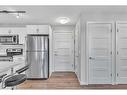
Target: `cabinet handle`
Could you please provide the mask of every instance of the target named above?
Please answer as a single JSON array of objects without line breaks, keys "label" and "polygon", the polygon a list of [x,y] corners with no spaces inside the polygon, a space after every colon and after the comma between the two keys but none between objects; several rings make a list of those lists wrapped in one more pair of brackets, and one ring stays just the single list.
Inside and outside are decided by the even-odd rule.
[{"label": "cabinet handle", "polygon": [[117,74],[117,78],[119,76],[118,72]]},{"label": "cabinet handle", "polygon": [[56,56],[59,54],[54,54]]},{"label": "cabinet handle", "polygon": [[37,32],[39,32],[39,29],[36,29]]},{"label": "cabinet handle", "polygon": [[11,33],[11,29],[7,31],[9,32],[8,33],[10,34]]}]

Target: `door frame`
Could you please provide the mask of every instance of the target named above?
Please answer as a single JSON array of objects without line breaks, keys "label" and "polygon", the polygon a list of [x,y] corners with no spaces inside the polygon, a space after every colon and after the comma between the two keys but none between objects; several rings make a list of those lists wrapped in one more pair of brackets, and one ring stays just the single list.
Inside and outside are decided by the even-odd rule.
[{"label": "door frame", "polygon": [[[53,65],[52,64],[53,68],[53,72],[58,72],[56,71],[55,70],[55,62],[54,58],[55,60],[54,51],[54,32],[56,32],[63,31],[61,30],[55,30],[57,31],[53,30],[52,37],[52,44],[53,42],[52,47],[52,51],[53,63],[52,61]],[[72,32],[73,40],[73,58],[72,56],[73,60],[73,68],[72,72],[76,72],[74,70],[74,43],[75,45],[74,40],[75,40],[74,37],[74,32],[76,31],[72,30],[68,30],[64,31],[64,29],[63,32],[70,31]],[[62,71],[61,70],[61,72],[62,72]],[[70,71],[69,70],[69,72],[70,72]]]},{"label": "door frame", "polygon": [[[76,72],[76,68],[77,69],[79,70],[80,69],[76,67],[76,31],[78,35],[77,34],[78,42],[77,40],[78,46],[77,45],[78,49],[77,52],[78,50],[78,65],[79,65],[79,61],[80,57],[79,59],[80,56],[79,51],[80,47],[79,49],[80,41],[80,27],[78,23],[75,27],[74,34],[74,71],[79,81],[80,79],[79,72],[81,71]],[[79,67],[80,66],[78,66],[78,67]]]},{"label": "door frame", "polygon": [[112,75],[112,80],[111,84],[114,85],[115,83],[115,36],[114,38],[115,32],[115,26],[113,21],[87,21],[86,24],[86,66],[87,70],[86,75],[87,79],[86,77],[87,85],[89,84],[89,38],[88,25],[91,24],[98,24],[98,23],[102,24],[100,23],[105,24],[111,24],[112,29],[111,30],[112,34],[111,38],[112,37],[111,41],[112,41],[111,49],[112,51],[112,64],[111,62],[112,65],[111,70],[112,68],[111,73],[112,73],[111,77]]},{"label": "door frame", "polygon": [[[119,84],[119,80],[118,79],[120,78],[117,78],[117,73],[119,72],[118,68],[119,64],[119,59],[118,61],[119,55],[117,55],[117,52],[119,48],[118,47],[118,36],[119,36],[117,32],[118,30],[118,24],[127,24],[127,21],[116,21],[115,25],[116,27],[115,28],[116,32],[115,30],[116,38],[116,43],[115,41],[116,47],[116,52],[115,50],[116,54],[116,73],[115,71],[116,84]],[[123,83],[122,82],[122,84],[123,84]]]}]

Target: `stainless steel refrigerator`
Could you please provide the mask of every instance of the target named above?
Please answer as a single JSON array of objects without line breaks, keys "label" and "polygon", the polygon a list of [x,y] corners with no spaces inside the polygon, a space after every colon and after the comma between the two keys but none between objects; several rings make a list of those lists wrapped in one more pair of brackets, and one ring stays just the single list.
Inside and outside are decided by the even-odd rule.
[{"label": "stainless steel refrigerator", "polygon": [[27,64],[30,64],[30,68],[28,69],[26,73],[27,73],[27,78],[30,79],[47,79],[49,75],[49,39],[48,35],[27,35]]}]

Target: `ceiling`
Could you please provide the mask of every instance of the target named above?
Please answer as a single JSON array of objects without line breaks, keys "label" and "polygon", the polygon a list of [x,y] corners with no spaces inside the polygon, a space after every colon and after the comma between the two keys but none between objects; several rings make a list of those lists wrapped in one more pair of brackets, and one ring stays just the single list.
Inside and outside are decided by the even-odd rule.
[{"label": "ceiling", "polygon": [[70,22],[66,25],[74,25],[79,17],[80,15],[81,9],[83,8],[76,6],[78,7],[72,6],[0,6],[0,10],[11,10],[22,11],[26,11],[25,15],[24,13],[22,17],[22,18],[17,19],[16,16],[15,16],[11,14],[10,15],[8,14],[0,14],[0,24],[16,24],[14,23],[21,24],[25,23],[28,24],[46,24],[57,25],[61,25],[55,20],[59,17],[66,17],[70,18]]},{"label": "ceiling", "polygon": [[[19,11],[26,11],[25,15],[24,13],[22,17],[22,18],[17,19],[16,16],[15,16],[11,14],[0,14],[0,24],[46,24],[57,25],[61,25],[55,20],[59,17],[68,17],[70,18],[70,22],[66,25],[75,25],[80,16],[81,13],[88,14],[89,12],[93,12],[91,13],[98,11],[98,13],[103,12],[103,10],[106,14],[119,11],[121,15],[122,12],[123,13],[127,13],[127,6],[0,6],[0,10],[10,10],[14,11],[12,10]],[[102,11],[99,11],[100,10]]]}]

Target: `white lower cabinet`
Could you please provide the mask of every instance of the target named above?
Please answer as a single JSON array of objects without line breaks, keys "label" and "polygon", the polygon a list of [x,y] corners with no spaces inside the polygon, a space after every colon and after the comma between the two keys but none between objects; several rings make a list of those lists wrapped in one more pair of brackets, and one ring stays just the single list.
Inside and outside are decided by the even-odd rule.
[{"label": "white lower cabinet", "polygon": [[127,84],[127,23],[123,22],[102,22],[87,22],[87,28],[86,37],[87,39],[86,48],[87,46],[86,51],[87,52],[86,57],[87,60],[86,65],[88,69],[87,70],[87,83],[90,84]]}]

